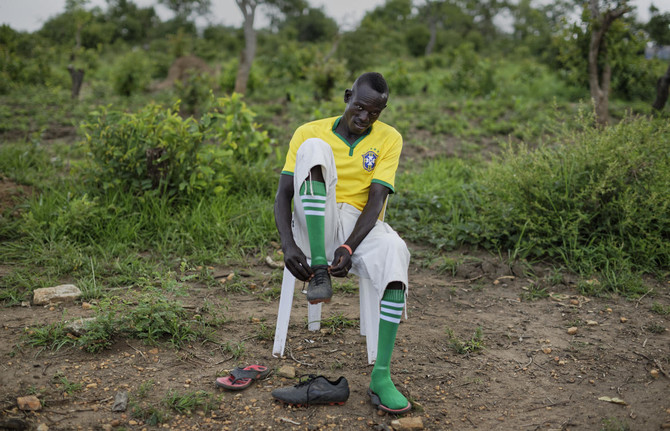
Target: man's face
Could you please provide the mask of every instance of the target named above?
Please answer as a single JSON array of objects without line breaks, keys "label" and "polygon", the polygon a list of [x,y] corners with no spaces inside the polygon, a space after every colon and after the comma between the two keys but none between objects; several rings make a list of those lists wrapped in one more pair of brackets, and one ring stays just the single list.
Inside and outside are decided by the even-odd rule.
[{"label": "man's face", "polygon": [[343,119],[350,133],[354,135],[361,135],[378,119],[381,113],[386,106],[388,96],[376,91],[365,84],[355,85],[352,90],[346,90],[344,99],[347,104],[343,115]]}]

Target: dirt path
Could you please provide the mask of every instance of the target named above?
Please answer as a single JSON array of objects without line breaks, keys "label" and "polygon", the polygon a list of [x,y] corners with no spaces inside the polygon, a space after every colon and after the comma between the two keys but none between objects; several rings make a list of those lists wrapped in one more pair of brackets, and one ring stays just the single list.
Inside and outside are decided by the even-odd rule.
[{"label": "dirt path", "polygon": [[[401,324],[392,364],[394,382],[416,403],[409,417],[420,417],[426,430],[541,430],[559,429],[582,430],[612,429],[655,430],[670,426],[670,317],[662,311],[670,309],[668,285],[650,285],[655,291],[637,301],[620,298],[586,298],[578,295],[569,279],[551,287],[548,273],[537,267],[534,279],[516,275],[488,255],[474,257],[452,276],[413,262],[410,278],[409,318]],[[136,340],[118,340],[112,348],[95,355],[72,349],[49,352],[27,347],[16,348],[25,327],[61,320],[64,308],[2,308],[0,339],[0,388],[2,408],[0,420],[19,419],[34,428],[43,423],[51,430],[92,429],[156,429],[149,425],[151,407],[163,412],[163,429],[251,430],[390,429],[393,417],[376,413],[365,396],[371,367],[366,364],[365,340],[358,335],[358,293],[337,293],[330,304],[324,306],[323,318],[335,316],[341,321],[355,321],[355,326],[340,325],[312,333],[305,328],[306,306],[303,294],[296,290],[286,358],[272,358],[272,338],[278,300],[262,300],[262,286],[248,292],[231,294],[195,286],[181,301],[195,307],[206,299],[223,308],[228,321],[217,334],[222,343],[243,343],[244,355],[237,361],[219,345],[197,343],[178,351],[165,344],[154,348]],[[343,374],[350,381],[351,395],[345,406],[291,408],[275,403],[269,393],[275,388],[293,384],[293,380],[273,375],[238,393],[215,389],[214,378],[239,364],[262,363],[277,369],[284,365],[295,367],[297,374],[322,374],[334,379]],[[171,389],[183,394],[204,390],[215,400],[210,410],[179,414],[162,403]],[[16,410],[16,397],[36,393],[46,406],[38,413]],[[245,269],[250,275],[245,282],[259,286],[271,278],[271,269],[260,265]],[[116,391],[129,391],[132,406],[124,413],[111,413]],[[461,355],[452,348],[447,331],[474,350],[483,345],[483,350]],[[93,314],[77,304],[67,306],[67,317]],[[82,386],[67,396],[64,381]],[[481,327],[481,340],[472,335]],[[577,327],[575,335],[567,333],[570,327]]]}]

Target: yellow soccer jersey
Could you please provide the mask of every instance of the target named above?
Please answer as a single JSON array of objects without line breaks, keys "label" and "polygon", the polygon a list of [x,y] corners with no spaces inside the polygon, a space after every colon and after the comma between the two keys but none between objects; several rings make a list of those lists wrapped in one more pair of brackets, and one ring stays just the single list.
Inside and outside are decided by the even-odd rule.
[{"label": "yellow soccer jersey", "polygon": [[394,128],[380,121],[376,121],[371,128],[352,145],[334,131],[342,117],[331,117],[302,125],[295,132],[291,140],[285,164],[282,170],[283,174],[293,175],[295,169],[296,153],[301,144],[309,138],[320,138],[329,144],[333,151],[338,179],[336,190],[337,202],[344,202],[362,210],[367,202],[369,190],[371,183],[378,183],[386,186],[394,193],[395,176],[402,148],[402,137]]}]

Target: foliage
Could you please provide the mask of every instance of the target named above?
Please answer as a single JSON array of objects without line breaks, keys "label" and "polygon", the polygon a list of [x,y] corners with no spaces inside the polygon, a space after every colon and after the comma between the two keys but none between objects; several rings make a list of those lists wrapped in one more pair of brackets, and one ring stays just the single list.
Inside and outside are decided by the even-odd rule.
[{"label": "foliage", "polygon": [[212,394],[201,390],[193,392],[180,393],[175,390],[170,390],[163,401],[168,407],[182,414],[191,415],[195,410],[200,409],[206,414],[214,407],[215,400]]},{"label": "foliage", "polygon": [[545,146],[533,151],[524,146],[508,149],[501,159],[493,162],[482,175],[479,213],[484,229],[483,238],[495,247],[512,251],[517,256],[549,257],[563,260],[571,270],[587,274],[600,271],[604,290],[635,291],[638,282],[623,275],[636,271],[654,272],[670,265],[670,248],[665,240],[670,230],[668,190],[670,186],[668,147],[667,143],[670,130],[664,122],[637,118],[627,118],[616,126],[602,131],[590,128],[583,122],[582,130],[570,134],[566,144],[553,147]]},{"label": "foliage", "polygon": [[465,341],[458,338],[450,328],[446,328],[445,332],[447,334],[449,345],[456,353],[463,355],[474,353],[480,353],[484,349],[483,334],[482,328],[478,326],[470,339]]},{"label": "foliage", "polygon": [[148,90],[152,74],[151,70],[152,66],[145,53],[138,51],[130,51],[119,58],[114,68],[113,77],[113,88],[118,95],[125,96],[129,96],[139,92],[144,92]]},{"label": "foliage", "polygon": [[[642,99],[647,100],[652,98],[654,88],[652,84],[656,79],[653,63],[645,59],[643,55],[647,37],[641,32],[635,31],[626,20],[616,20],[611,25],[606,35],[607,52],[612,72],[612,81],[611,86],[613,93],[628,100]],[[553,38],[552,47],[557,50],[556,65],[564,75],[566,80],[577,84],[584,89],[588,88],[588,54],[592,28],[588,10],[585,6],[582,16],[582,22],[563,27],[561,31]]]},{"label": "foliage", "polygon": [[227,98],[220,98],[213,101],[199,122],[191,117],[184,119],[177,114],[179,107],[178,102],[166,111],[161,105],[148,105],[136,113],[111,111],[104,107],[92,113],[91,119],[82,126],[86,134],[86,143],[92,157],[92,164],[84,170],[84,175],[91,183],[107,191],[119,189],[123,191],[141,195],[154,194],[171,197],[201,193],[220,193],[226,190],[230,181],[231,163],[249,163],[257,161],[270,153],[270,141],[265,132],[258,131],[251,112],[237,94]]}]

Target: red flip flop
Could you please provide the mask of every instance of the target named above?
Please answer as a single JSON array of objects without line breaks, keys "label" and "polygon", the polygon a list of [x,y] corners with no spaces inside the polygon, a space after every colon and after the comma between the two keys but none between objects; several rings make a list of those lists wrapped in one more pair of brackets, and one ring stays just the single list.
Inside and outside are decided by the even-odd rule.
[{"label": "red flip flop", "polygon": [[215,384],[220,387],[231,390],[242,390],[250,386],[253,381],[261,379],[270,374],[271,369],[262,365],[250,365],[244,368],[238,367],[230,371],[229,375],[225,377],[216,378]]}]

